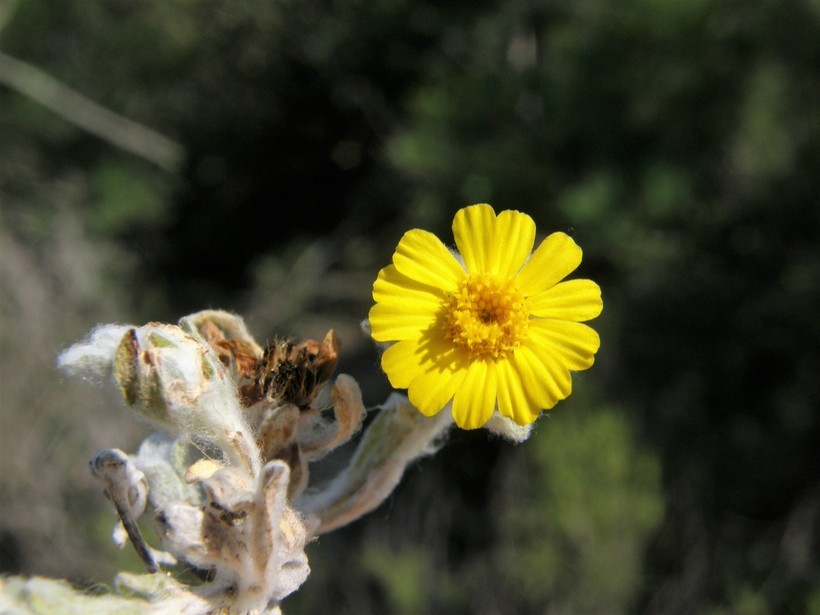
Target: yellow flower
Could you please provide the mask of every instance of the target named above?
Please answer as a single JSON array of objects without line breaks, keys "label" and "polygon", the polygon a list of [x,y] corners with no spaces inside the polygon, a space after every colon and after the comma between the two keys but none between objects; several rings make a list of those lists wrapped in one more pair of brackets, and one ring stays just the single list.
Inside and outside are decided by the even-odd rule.
[{"label": "yellow flower", "polygon": [[581,250],[566,233],[551,233],[534,252],[535,224],[528,215],[515,211],[503,211],[497,216],[490,205],[480,204],[460,209],[454,219],[453,230],[459,254],[452,253],[434,234],[416,228],[404,234],[393,256],[393,264],[381,270],[372,290],[375,304],[368,314],[373,338],[379,342],[395,342],[383,352],[381,363],[393,387],[408,390],[409,401],[428,417],[437,414],[452,400],[452,415],[459,428],[471,429],[483,426],[495,411],[521,425],[533,423],[543,409],[549,409],[572,392],[570,372],[590,368],[600,344],[598,333],[582,322],[597,317],[603,308],[599,286],[590,280],[560,281],[581,263]]}]

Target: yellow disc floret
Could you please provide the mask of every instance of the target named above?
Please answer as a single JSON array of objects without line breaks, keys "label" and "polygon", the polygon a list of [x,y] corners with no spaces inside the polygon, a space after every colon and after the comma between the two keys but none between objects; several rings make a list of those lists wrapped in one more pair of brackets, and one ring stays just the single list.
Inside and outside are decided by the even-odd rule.
[{"label": "yellow disc floret", "polygon": [[497,359],[512,351],[526,338],[529,318],[529,302],[516,286],[514,279],[502,279],[486,272],[468,277],[447,300],[443,321],[447,339],[467,349],[477,357]]}]

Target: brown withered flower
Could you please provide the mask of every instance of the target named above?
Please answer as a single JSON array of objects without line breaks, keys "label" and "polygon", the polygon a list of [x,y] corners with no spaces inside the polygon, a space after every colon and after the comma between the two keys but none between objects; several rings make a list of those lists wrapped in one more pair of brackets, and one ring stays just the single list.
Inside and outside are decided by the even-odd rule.
[{"label": "brown withered flower", "polygon": [[257,364],[252,384],[242,389],[243,403],[248,406],[263,400],[278,405],[290,403],[303,410],[310,408],[322,385],[329,380],[336,368],[340,347],[340,343],[333,330],[329,330],[321,343],[314,340],[306,340],[296,345],[293,340],[275,341],[267,346]]}]

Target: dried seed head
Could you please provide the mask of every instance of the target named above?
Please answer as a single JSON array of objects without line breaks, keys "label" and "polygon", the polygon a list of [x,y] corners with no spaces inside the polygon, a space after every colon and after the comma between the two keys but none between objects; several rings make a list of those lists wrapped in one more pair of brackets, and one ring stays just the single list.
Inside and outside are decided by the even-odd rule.
[{"label": "dried seed head", "polygon": [[243,403],[265,400],[276,405],[291,403],[304,410],[309,408],[324,383],[332,376],[337,364],[340,342],[331,329],[321,343],[314,340],[307,340],[295,345],[292,340],[276,341],[265,348],[263,355],[257,366],[254,386],[243,390]]}]

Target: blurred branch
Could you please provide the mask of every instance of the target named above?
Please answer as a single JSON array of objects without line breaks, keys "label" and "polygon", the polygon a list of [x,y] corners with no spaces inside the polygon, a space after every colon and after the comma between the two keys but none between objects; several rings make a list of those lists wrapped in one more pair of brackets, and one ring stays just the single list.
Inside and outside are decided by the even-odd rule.
[{"label": "blurred branch", "polygon": [[181,145],[156,132],[105,108],[68,87],[37,68],[0,52],[0,82],[12,89],[27,96],[70,122],[112,144],[153,163],[170,172],[175,171],[182,162],[184,151]]}]

